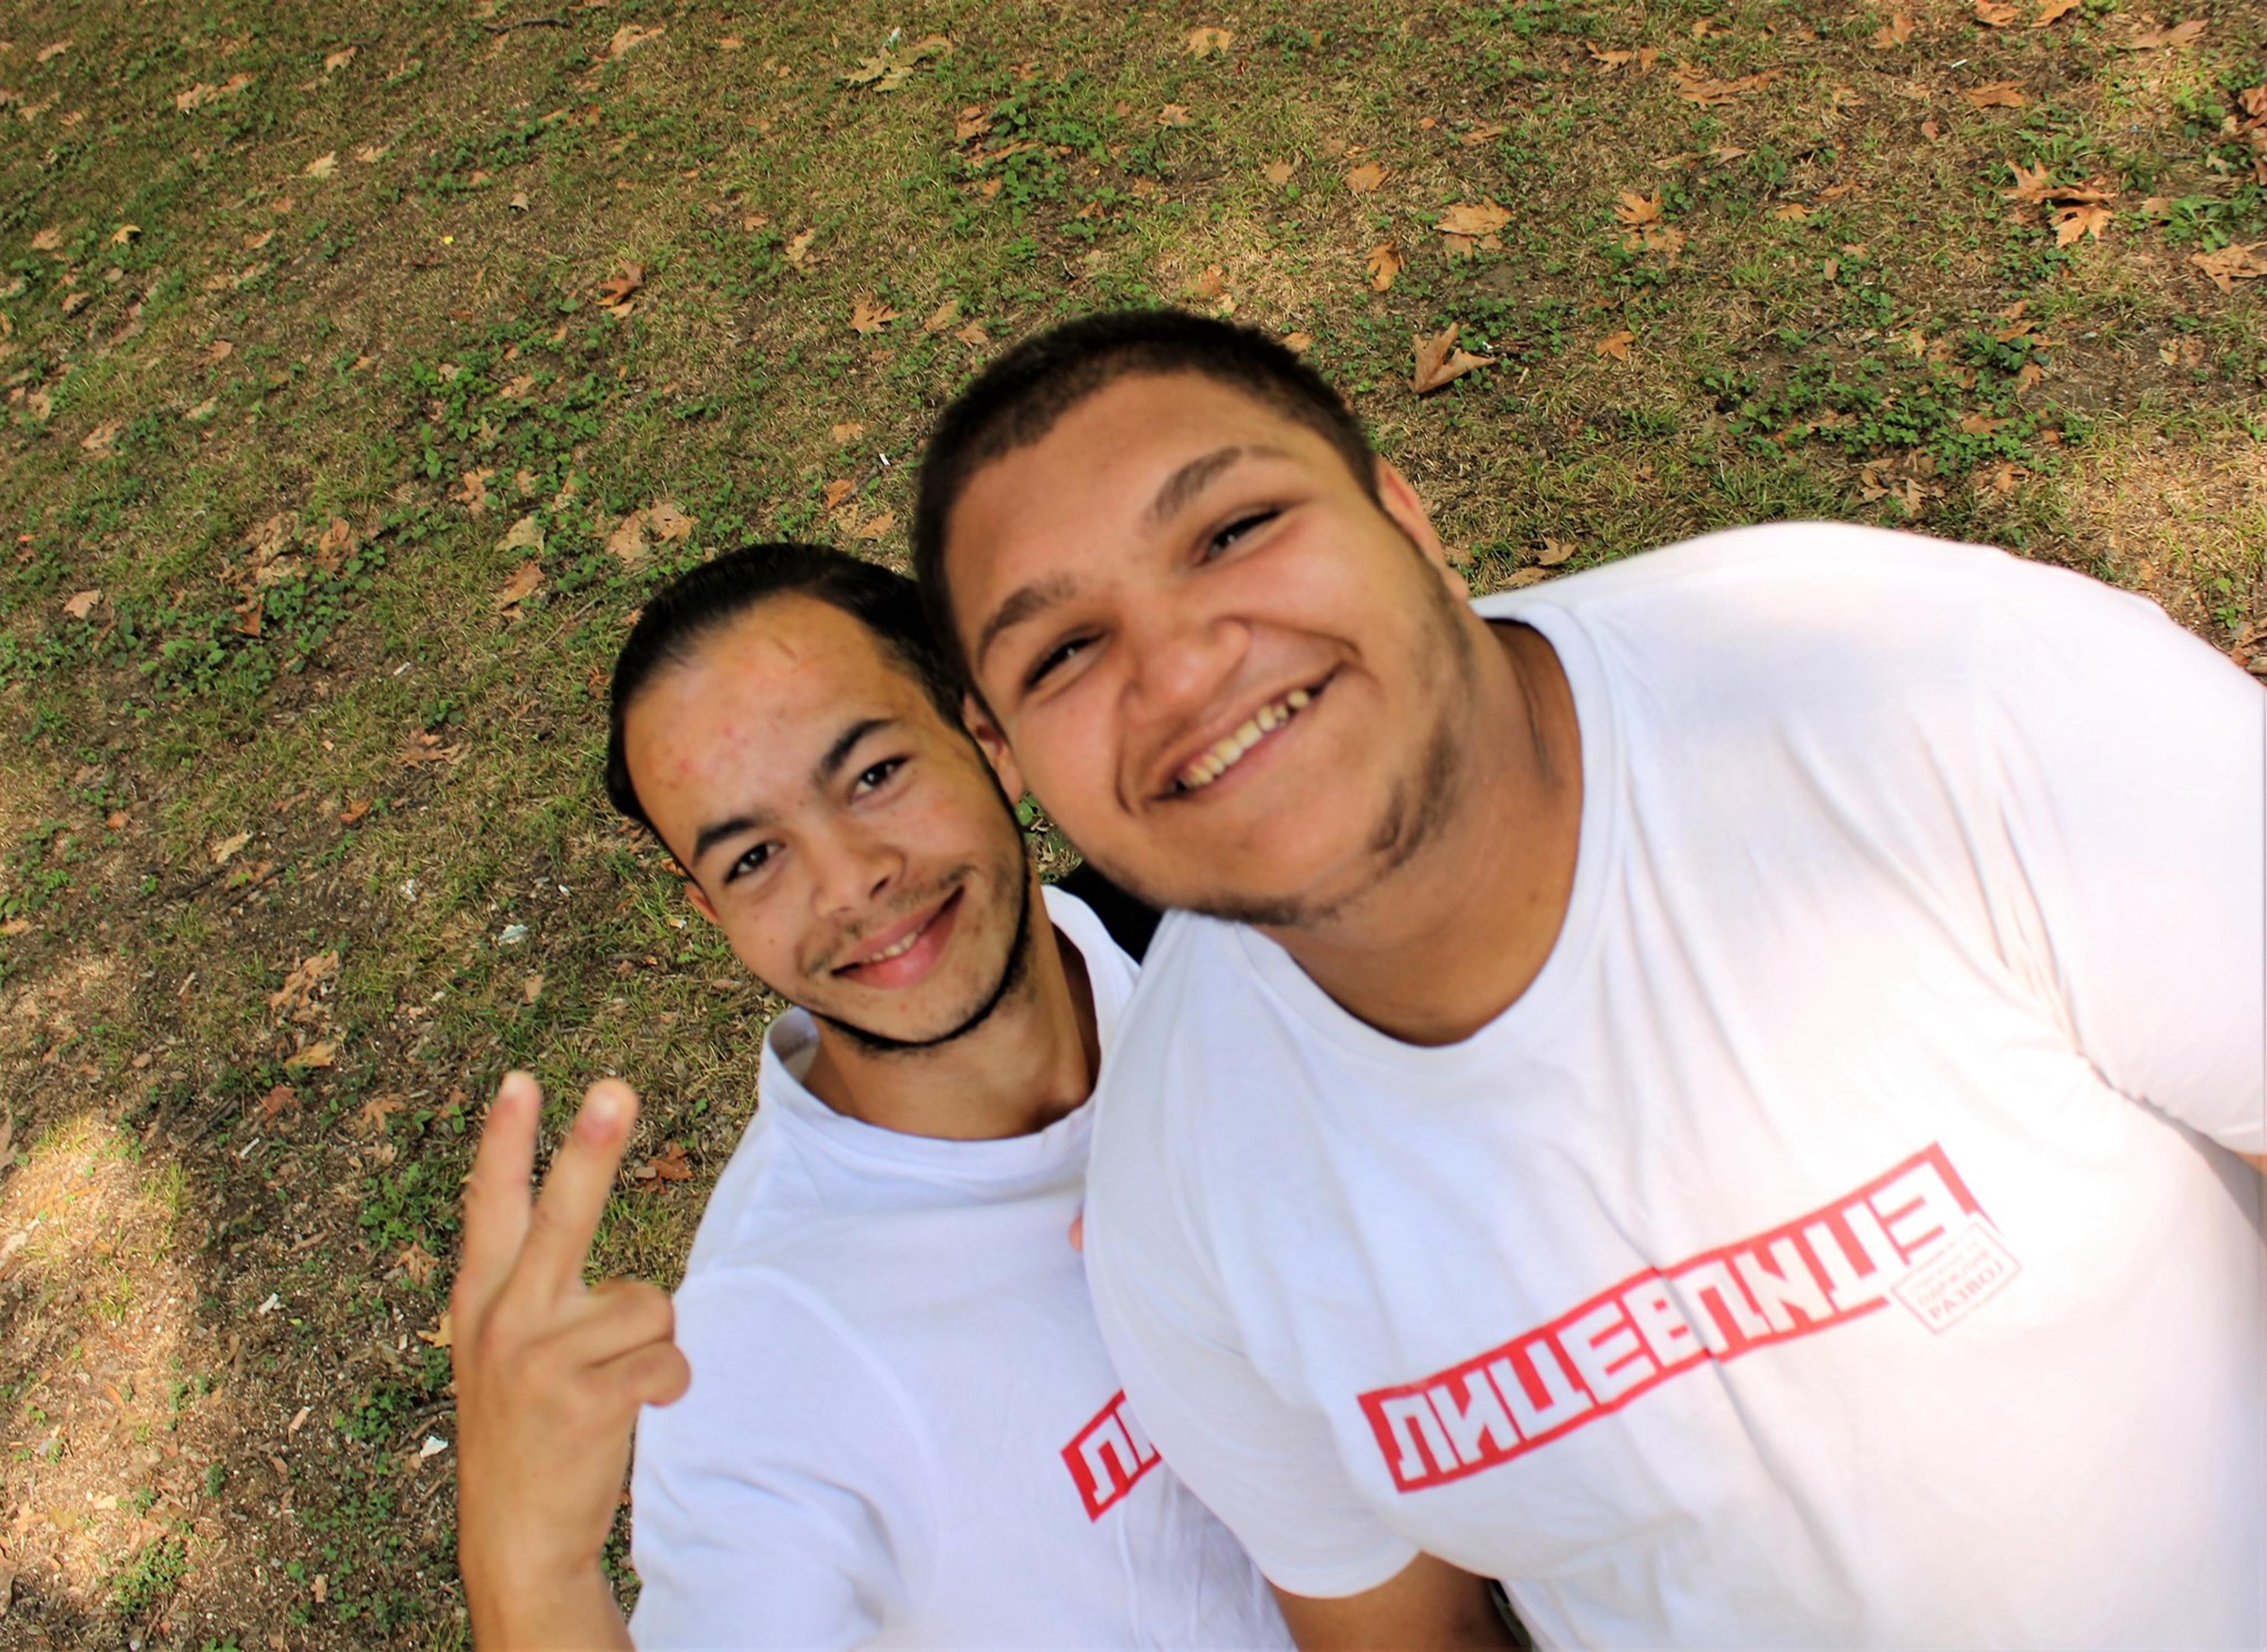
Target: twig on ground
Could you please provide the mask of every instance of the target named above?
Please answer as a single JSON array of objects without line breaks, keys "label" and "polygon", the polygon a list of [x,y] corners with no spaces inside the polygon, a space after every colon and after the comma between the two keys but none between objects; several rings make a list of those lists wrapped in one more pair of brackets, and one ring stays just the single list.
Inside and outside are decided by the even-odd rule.
[{"label": "twig on ground", "polygon": [[517,19],[502,24],[488,23],[482,25],[492,35],[500,36],[523,28],[541,27],[555,27],[563,29],[569,26],[565,19],[559,16],[540,16]]}]

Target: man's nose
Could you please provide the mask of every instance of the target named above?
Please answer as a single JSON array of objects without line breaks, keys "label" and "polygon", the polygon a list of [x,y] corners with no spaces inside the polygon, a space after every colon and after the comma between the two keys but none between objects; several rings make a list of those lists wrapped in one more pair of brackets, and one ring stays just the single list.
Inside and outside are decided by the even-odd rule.
[{"label": "man's nose", "polygon": [[1147,715],[1163,720],[1194,714],[1206,708],[1238,667],[1248,646],[1248,632],[1240,623],[1202,610],[1185,602],[1160,602],[1131,619],[1124,633],[1131,664],[1131,686],[1137,703]]},{"label": "man's nose", "polygon": [[857,912],[887,892],[903,870],[903,857],[890,844],[864,831],[851,828],[831,833],[807,852],[811,865],[815,903],[821,914],[834,915]]}]

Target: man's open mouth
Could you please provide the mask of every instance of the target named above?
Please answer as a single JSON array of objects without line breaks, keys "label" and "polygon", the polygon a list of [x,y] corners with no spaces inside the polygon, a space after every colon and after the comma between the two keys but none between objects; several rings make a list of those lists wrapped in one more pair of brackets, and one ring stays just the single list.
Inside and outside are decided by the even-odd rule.
[{"label": "man's open mouth", "polygon": [[916,955],[938,950],[950,930],[965,888],[956,888],[935,908],[888,928],[856,956],[831,970],[832,975],[867,984],[884,986],[906,984],[897,977],[924,974],[928,957]]},{"label": "man's open mouth", "polygon": [[1328,677],[1317,683],[1293,690],[1261,706],[1240,726],[1209,746],[1177,772],[1171,794],[1192,793],[1213,785],[1314,702],[1328,685]]}]

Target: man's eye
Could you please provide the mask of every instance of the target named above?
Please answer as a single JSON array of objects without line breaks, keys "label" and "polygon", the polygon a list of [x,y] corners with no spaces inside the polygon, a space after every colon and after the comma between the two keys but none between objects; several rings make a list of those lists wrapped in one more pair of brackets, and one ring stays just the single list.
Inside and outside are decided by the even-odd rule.
[{"label": "man's eye", "polygon": [[1037,686],[1047,676],[1089,645],[1093,640],[1089,637],[1080,636],[1064,641],[1040,658],[1027,675],[1024,684],[1027,690]]},{"label": "man's eye", "polygon": [[752,846],[733,863],[725,874],[725,882],[730,883],[745,875],[750,874],[761,868],[776,853],[776,846],[769,842]]},{"label": "man's eye", "polygon": [[1223,528],[1212,537],[1207,547],[1209,554],[1217,555],[1249,532],[1272,520],[1280,513],[1277,509],[1270,508],[1239,517]]},{"label": "man's eye", "polygon": [[862,794],[877,789],[884,784],[904,765],[906,759],[893,757],[871,765],[859,774],[854,786],[854,794]]}]

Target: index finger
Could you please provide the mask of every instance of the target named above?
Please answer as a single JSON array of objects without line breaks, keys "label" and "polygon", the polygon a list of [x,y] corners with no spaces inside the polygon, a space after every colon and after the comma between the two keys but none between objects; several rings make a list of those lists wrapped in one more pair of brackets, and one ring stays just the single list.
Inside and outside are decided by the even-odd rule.
[{"label": "index finger", "polygon": [[525,1237],[532,1199],[531,1185],[535,1140],[542,1099],[539,1086],[529,1073],[514,1070],[504,1077],[488,1112],[464,1193],[464,1235],[458,1286],[468,1310],[484,1306],[509,1276]]},{"label": "index finger", "polygon": [[636,1095],[626,1084],[604,1079],[591,1086],[550,1168],[532,1213],[520,1263],[532,1280],[557,1297],[580,1289],[583,1266],[620,1166],[639,1107]]}]

